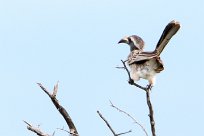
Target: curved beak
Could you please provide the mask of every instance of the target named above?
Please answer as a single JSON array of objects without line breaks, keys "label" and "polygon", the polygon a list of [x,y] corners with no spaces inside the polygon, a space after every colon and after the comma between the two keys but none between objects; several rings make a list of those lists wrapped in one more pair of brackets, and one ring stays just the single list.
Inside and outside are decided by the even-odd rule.
[{"label": "curved beak", "polygon": [[123,43],[124,43],[128,44],[129,42],[128,43],[128,38],[126,37],[122,39],[118,42],[118,44]]}]

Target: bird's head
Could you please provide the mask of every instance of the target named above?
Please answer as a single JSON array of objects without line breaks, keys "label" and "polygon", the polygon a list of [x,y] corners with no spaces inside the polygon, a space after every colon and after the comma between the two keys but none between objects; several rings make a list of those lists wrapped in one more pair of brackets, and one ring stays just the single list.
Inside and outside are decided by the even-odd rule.
[{"label": "bird's head", "polygon": [[131,52],[133,50],[143,50],[144,46],[144,41],[142,40],[143,39],[138,36],[134,35],[130,36],[128,36],[127,38],[127,36],[121,39],[118,43],[118,44],[123,43],[125,43],[128,44],[130,47]]}]

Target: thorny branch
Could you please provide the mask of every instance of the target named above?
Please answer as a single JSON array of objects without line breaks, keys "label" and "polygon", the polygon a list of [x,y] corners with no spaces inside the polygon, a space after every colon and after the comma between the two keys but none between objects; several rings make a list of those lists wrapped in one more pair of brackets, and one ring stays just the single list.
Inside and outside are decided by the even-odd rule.
[{"label": "thorny branch", "polygon": [[144,127],[134,118],[128,113],[122,110],[114,105],[113,104],[110,100],[111,106],[112,107],[119,111],[120,112],[125,114],[135,122],[133,123],[135,123],[141,127],[141,128],[144,132],[146,136],[148,136],[148,135]]},{"label": "thorny branch", "polygon": [[115,132],[111,126],[108,122],[98,110],[97,112],[98,114],[101,118],[106,124],[113,134],[115,136],[117,136],[125,134],[132,132],[130,129],[129,131],[117,134]]},{"label": "thorny branch", "polygon": [[[151,127],[152,136],[156,136],[155,130],[155,126],[154,115],[153,108],[151,103],[150,96],[151,87],[150,85],[146,87],[143,87],[133,82],[135,81],[132,79],[131,78],[130,73],[127,67],[126,66],[125,61],[121,60],[124,66],[125,67],[121,67],[124,68],[126,70],[129,77],[129,84],[133,85],[145,91],[146,93],[146,99],[149,110],[149,115],[148,115],[150,119],[150,123]],[[121,68],[120,66],[119,68]]]}]

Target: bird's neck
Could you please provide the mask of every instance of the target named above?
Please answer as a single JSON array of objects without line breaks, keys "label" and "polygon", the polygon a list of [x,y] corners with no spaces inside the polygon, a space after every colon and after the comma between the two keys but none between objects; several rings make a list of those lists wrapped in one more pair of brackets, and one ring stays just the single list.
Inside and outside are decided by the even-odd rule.
[{"label": "bird's neck", "polygon": [[137,50],[137,47],[135,45],[131,44],[129,44],[130,48],[130,51]]}]

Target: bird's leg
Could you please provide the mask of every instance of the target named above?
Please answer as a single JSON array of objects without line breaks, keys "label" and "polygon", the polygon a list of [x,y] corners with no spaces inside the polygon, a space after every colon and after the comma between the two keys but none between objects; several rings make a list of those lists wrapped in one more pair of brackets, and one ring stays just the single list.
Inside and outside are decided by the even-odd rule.
[{"label": "bird's leg", "polygon": [[147,90],[151,91],[152,88],[155,84],[155,77],[153,77],[148,80],[149,82],[149,83],[146,88]]}]

